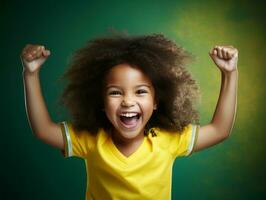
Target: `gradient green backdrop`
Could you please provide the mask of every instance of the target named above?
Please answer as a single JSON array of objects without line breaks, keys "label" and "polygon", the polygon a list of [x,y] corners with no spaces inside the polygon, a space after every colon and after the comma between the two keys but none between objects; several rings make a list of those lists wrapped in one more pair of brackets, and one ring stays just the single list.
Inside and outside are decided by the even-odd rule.
[{"label": "gradient green backdrop", "polygon": [[181,158],[176,160],[173,171],[172,199],[263,199],[266,193],[265,174],[265,138],[266,131],[265,124],[265,57],[265,5],[257,1],[172,1],[168,0],[140,1],[47,1],[1,1],[0,5],[1,39],[1,57],[0,61],[1,89],[1,138],[0,199],[39,199],[43,200],[68,199],[84,199],[86,179],[85,167],[83,161],[77,158],[64,159],[59,151],[41,142],[34,137],[29,127],[25,111],[22,76],[22,69],[19,57],[21,50],[26,43],[35,43],[44,44],[52,53],[50,57],[41,70],[41,80],[43,92],[50,114],[55,121],[61,121],[67,118],[65,111],[56,107],[56,100],[64,86],[56,81],[66,69],[66,65],[74,50],[82,46],[89,39],[106,34],[111,27],[121,31],[126,31],[130,34],[139,34],[162,33],[174,40],[196,56],[196,60],[189,69],[197,80],[200,86],[202,97],[199,107],[201,124],[207,123],[211,120],[219,94],[220,84],[220,73],[208,55],[208,51],[216,44],[233,45],[239,49],[239,79],[237,115],[231,137],[223,143],[195,154],[188,158]]}]

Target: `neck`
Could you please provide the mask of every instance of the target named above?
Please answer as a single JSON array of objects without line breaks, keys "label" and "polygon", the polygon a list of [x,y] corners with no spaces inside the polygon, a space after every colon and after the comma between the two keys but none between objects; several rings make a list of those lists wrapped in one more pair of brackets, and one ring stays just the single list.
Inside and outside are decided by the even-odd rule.
[{"label": "neck", "polygon": [[125,147],[131,146],[139,143],[142,141],[143,141],[144,135],[144,131],[143,131],[139,134],[138,135],[138,136],[133,139],[127,139],[120,136],[120,134],[116,133],[116,130],[112,129],[111,132],[111,136],[113,141],[116,146]]}]

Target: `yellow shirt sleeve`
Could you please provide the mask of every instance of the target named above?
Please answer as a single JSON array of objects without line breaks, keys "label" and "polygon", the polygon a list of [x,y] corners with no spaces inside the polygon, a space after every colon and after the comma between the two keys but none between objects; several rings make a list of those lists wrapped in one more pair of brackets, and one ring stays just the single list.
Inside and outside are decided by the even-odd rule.
[{"label": "yellow shirt sleeve", "polygon": [[170,151],[173,155],[175,157],[184,156],[188,156],[192,153],[197,140],[199,125],[191,124],[189,124],[189,125],[185,127],[182,133],[176,134],[174,136],[170,145]]},{"label": "yellow shirt sleeve", "polygon": [[60,123],[62,133],[64,140],[64,149],[62,153],[65,158],[74,156],[82,158],[86,158],[91,150],[95,144],[95,136],[90,135],[87,131],[77,131],[74,129],[72,124],[64,121]]},{"label": "yellow shirt sleeve", "polygon": [[175,133],[164,130],[159,129],[155,129],[159,134],[159,146],[164,149],[168,151],[173,157],[174,158],[181,156],[187,156],[191,155],[192,152],[197,140],[198,131],[199,129],[199,125],[191,124],[190,124],[186,126],[182,132]]}]

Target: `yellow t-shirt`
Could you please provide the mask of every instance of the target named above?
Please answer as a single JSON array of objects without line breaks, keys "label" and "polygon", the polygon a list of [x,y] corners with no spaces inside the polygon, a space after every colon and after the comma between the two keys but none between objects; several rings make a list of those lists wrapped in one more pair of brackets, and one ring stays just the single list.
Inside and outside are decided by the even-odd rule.
[{"label": "yellow t-shirt", "polygon": [[65,141],[65,146],[64,157],[76,156],[85,159],[87,175],[87,179],[86,200],[105,200],[167,200],[171,199],[171,186],[172,168],[175,158],[179,156],[187,156],[191,154],[197,137],[199,126],[191,124],[186,127],[182,134],[174,134],[155,128],[150,129],[148,136],[145,136],[142,143],[135,152],[128,157],[124,156],[117,148],[112,141],[111,137],[102,129],[94,136],[85,131],[75,131],[71,123],[63,122],[61,124],[63,134]]}]

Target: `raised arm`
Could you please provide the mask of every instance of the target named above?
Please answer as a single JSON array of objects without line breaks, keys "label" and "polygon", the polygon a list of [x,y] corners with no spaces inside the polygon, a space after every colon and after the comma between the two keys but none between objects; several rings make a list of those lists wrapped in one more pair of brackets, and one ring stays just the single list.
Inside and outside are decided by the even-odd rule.
[{"label": "raised arm", "polygon": [[26,110],[29,123],[34,135],[39,139],[46,143],[63,150],[64,146],[64,142],[63,137],[61,131],[60,125],[53,122],[50,117],[46,107],[45,102],[42,95],[39,77],[39,73],[41,65],[43,64],[50,54],[50,50],[45,50],[44,46],[36,45],[26,45],[21,54],[21,59],[23,66],[23,70],[22,74],[23,78]]},{"label": "raised arm", "polygon": [[238,53],[237,49],[231,46],[215,46],[209,53],[214,62],[221,71],[221,86],[219,98],[216,107],[212,120],[209,124],[200,127],[198,134],[198,138],[195,146],[193,151],[196,152],[204,149],[219,143],[226,139],[230,134],[234,123],[237,105],[237,92],[238,74],[237,65],[238,57]]}]

